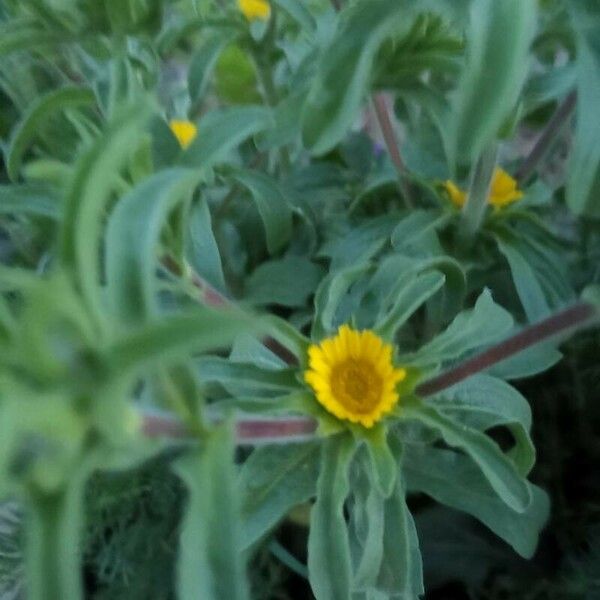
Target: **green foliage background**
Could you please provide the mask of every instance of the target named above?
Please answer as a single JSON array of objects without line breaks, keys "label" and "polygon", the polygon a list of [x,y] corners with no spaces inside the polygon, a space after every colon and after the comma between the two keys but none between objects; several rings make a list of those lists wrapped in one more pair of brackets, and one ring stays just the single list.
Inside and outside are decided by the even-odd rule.
[{"label": "green foliage background", "polygon": [[[600,595],[599,426],[595,392],[600,381],[597,330],[541,343],[426,397],[420,384],[584,297],[598,299],[600,245],[599,196],[600,9],[593,0],[303,0],[272,0],[269,19],[247,21],[236,2],[205,0],[0,0],[0,409],[0,599],[148,598],[374,600],[426,598],[594,599]],[[398,407],[385,421],[368,430],[338,421],[320,406],[302,379],[309,344],[331,335],[344,323],[373,330],[395,346],[395,361],[408,369]],[[495,165],[514,175],[524,198],[496,211],[486,204]],[[199,135],[183,149],[167,125],[172,118],[194,121]],[[442,184],[450,179],[469,192],[464,209],[454,207]],[[317,424],[294,438],[285,427]]]}]

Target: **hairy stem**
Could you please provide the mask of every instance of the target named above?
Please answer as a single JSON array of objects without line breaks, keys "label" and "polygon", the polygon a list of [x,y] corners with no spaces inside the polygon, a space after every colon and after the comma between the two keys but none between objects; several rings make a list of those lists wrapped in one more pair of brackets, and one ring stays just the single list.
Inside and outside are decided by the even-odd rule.
[{"label": "hairy stem", "polygon": [[[287,417],[285,418],[244,418],[237,421],[235,427],[236,441],[238,445],[253,445],[258,443],[281,440],[290,441],[300,441],[315,434],[317,424],[314,419],[305,417]],[[187,438],[192,435],[189,428],[177,417],[167,414],[161,414],[146,412],[142,412],[142,432],[149,437]]]},{"label": "hairy stem", "polygon": [[406,178],[407,174],[407,170],[400,154],[398,142],[395,134],[384,94],[374,94],[372,100],[376,116],[387,148],[391,159],[398,173],[399,179],[399,186],[408,208],[414,208],[414,204],[412,196],[412,192]]},{"label": "hairy stem", "polygon": [[[466,360],[447,371],[417,386],[415,393],[422,397],[434,395],[514,355],[551,338],[569,333],[598,321],[600,314],[596,306],[586,302],[580,302],[526,328],[475,356]],[[316,420],[309,417],[283,417],[281,418],[265,418],[239,419],[236,424],[236,441],[238,445],[302,441],[314,436],[317,428]],[[161,437],[186,438],[191,437],[191,432],[183,422],[171,415],[142,412],[142,430],[148,437]]]},{"label": "hairy stem", "polygon": [[545,128],[527,157],[523,161],[516,173],[515,176],[520,185],[524,185],[532,175],[541,161],[547,154],[563,127],[568,121],[576,106],[577,96],[575,91],[572,91],[557,108],[555,112],[548,122]]},{"label": "hairy stem", "polygon": [[419,385],[416,389],[416,393],[422,397],[433,395],[526,349],[548,339],[574,330],[587,325],[598,318],[598,311],[595,306],[586,302],[580,302],[522,330],[505,340],[489,348],[481,353],[462,362],[443,373]]}]

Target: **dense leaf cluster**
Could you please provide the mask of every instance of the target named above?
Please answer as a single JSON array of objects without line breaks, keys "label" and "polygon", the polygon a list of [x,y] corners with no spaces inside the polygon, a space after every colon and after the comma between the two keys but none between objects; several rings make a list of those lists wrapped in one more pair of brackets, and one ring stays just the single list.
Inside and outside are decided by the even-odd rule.
[{"label": "dense leaf cluster", "polygon": [[[582,453],[600,457],[594,434],[600,415],[586,411],[599,376],[595,333],[558,351],[556,335],[598,317],[600,148],[598,127],[600,10],[593,1],[475,0],[272,0],[267,18],[248,18],[243,3],[207,0],[0,0],[0,134],[4,150],[0,173],[0,495],[0,598],[134,598],[226,600],[315,597],[319,600],[411,600],[454,578],[479,597],[590,598],[598,591],[598,535],[570,540],[598,517],[598,507],[565,494],[561,482]],[[371,429],[341,421],[322,408],[303,379],[309,345],[332,335],[344,323],[374,332],[395,347],[394,362],[407,370],[394,411]],[[526,566],[549,519],[552,499],[558,506],[553,538],[565,555],[556,585],[530,582],[559,564],[551,557]],[[487,203],[490,182],[498,165],[514,177],[522,198],[500,209]],[[577,409],[563,409],[579,438],[577,445],[557,424],[561,416],[529,405],[522,392],[556,407],[575,398]],[[182,146],[168,123],[173,119],[193,121],[198,131],[189,146]],[[562,522],[572,501],[586,518],[571,533]],[[533,483],[530,476],[537,459],[531,429],[538,419],[541,465]],[[451,202],[448,181],[466,191],[463,208]],[[546,319],[542,327],[501,346],[521,328]],[[590,468],[585,483],[589,496],[600,487]],[[500,353],[483,367],[473,358],[486,351]],[[466,374],[452,381],[439,374],[462,366]],[[497,572],[520,573],[506,583]],[[555,449],[564,442],[577,456]],[[459,550],[448,553],[446,535]]]}]

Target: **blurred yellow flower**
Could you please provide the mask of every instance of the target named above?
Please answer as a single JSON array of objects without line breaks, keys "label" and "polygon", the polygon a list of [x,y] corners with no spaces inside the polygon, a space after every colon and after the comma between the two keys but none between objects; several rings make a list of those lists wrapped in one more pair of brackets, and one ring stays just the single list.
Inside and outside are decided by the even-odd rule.
[{"label": "blurred yellow flower", "polygon": [[309,368],[304,375],[305,380],[314,391],[318,402],[329,412],[338,418],[361,424],[367,428],[371,427],[393,409],[399,398],[395,386],[406,377],[406,370],[394,368],[392,360],[392,346],[386,343],[371,330],[359,331],[353,330],[347,325],[342,325],[336,335],[308,348]]},{"label": "blurred yellow flower", "polygon": [[244,15],[248,21],[259,20],[267,20],[270,16],[271,9],[268,0],[238,0],[238,5],[240,10]]},{"label": "blurred yellow flower", "polygon": [[[522,198],[523,192],[518,189],[516,180],[501,168],[497,167],[494,172],[491,183],[488,201],[495,209],[503,208]],[[451,180],[447,180],[444,184],[445,189],[450,199],[455,206],[459,208],[463,207],[467,198],[466,192],[462,190]]]},{"label": "blurred yellow flower", "polygon": [[169,123],[169,127],[179,142],[182,148],[185,149],[193,142],[197,135],[197,128],[195,124],[186,120],[171,120]]}]

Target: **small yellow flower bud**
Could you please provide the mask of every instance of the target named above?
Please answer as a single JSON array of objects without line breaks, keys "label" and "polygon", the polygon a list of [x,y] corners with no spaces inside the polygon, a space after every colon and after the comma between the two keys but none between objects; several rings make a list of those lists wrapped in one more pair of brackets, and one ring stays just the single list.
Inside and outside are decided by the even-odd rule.
[{"label": "small yellow flower bud", "polygon": [[179,142],[182,148],[185,149],[193,142],[197,135],[197,128],[195,124],[186,120],[171,120],[169,123],[169,127]]},{"label": "small yellow flower bud", "polygon": [[[488,203],[496,209],[503,208],[522,198],[523,192],[518,189],[516,180],[501,168],[496,168],[491,182],[490,191],[488,199]],[[444,181],[444,186],[449,198],[457,208],[462,208],[467,200],[467,196],[466,192],[462,190],[451,180]]]},{"label": "small yellow flower bud", "polygon": [[265,21],[269,19],[271,10],[269,2],[266,0],[238,0],[238,6],[240,10],[244,15],[248,21],[259,20]]}]

